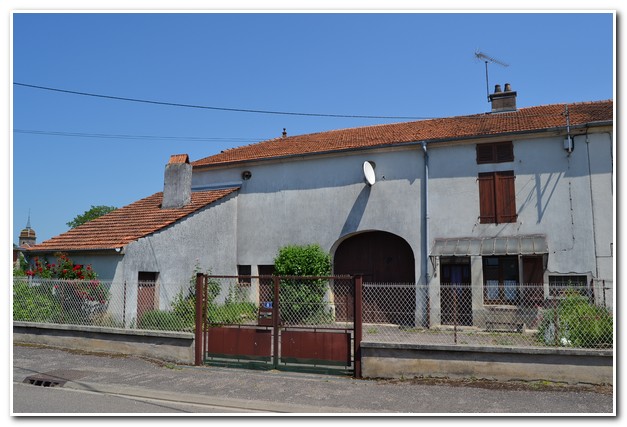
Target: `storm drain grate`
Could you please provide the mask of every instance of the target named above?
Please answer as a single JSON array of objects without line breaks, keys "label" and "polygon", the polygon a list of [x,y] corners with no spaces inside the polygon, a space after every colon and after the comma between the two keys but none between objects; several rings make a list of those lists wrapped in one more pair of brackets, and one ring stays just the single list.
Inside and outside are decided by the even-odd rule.
[{"label": "storm drain grate", "polygon": [[68,381],[42,376],[29,376],[22,382],[29,384],[37,386],[46,387],[62,387]]}]

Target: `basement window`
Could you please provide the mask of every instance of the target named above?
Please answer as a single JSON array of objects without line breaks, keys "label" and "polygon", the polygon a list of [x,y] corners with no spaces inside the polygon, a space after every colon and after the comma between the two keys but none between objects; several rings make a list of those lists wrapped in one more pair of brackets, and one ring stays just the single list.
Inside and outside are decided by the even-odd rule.
[{"label": "basement window", "polygon": [[591,298],[592,296],[592,291],[588,284],[587,275],[549,275],[549,295],[552,297],[562,298],[568,294],[574,292],[586,297]]}]

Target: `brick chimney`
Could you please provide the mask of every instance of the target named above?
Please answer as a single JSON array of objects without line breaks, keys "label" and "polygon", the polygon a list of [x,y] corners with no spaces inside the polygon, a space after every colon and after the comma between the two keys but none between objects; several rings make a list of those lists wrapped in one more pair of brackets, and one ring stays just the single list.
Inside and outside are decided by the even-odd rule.
[{"label": "brick chimney", "polygon": [[192,166],[189,162],[189,158],[187,154],[179,154],[177,155],[172,155],[168,163],[165,168],[163,198],[161,207],[165,209],[170,208],[180,208],[188,205],[191,201]]},{"label": "brick chimney", "polygon": [[506,82],[504,91],[501,90],[501,85],[497,84],[495,87],[494,93],[489,96],[492,106],[492,112],[505,112],[516,111],[516,99],[517,93],[511,90],[511,85]]}]

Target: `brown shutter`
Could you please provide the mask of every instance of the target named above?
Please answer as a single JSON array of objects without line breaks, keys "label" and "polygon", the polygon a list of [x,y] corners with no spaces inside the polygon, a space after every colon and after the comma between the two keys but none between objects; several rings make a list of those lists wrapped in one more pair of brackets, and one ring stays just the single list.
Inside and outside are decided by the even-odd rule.
[{"label": "brown shutter", "polygon": [[509,141],[508,142],[476,144],[476,160],[477,164],[494,163],[509,162],[514,161],[513,146],[513,142]]},{"label": "brown shutter", "polygon": [[476,160],[477,164],[488,163],[494,162],[495,155],[494,154],[494,148],[493,144],[476,144]]},{"label": "brown shutter", "polygon": [[495,156],[495,162],[509,162],[514,161],[513,149],[513,145],[511,141],[510,142],[506,142],[495,144],[496,151]]},{"label": "brown shutter", "polygon": [[495,201],[494,182],[494,173],[480,173],[478,177],[479,187],[480,215],[480,223],[492,223],[496,222],[496,213],[494,199]]},{"label": "brown shutter", "polygon": [[505,223],[516,222],[517,218],[516,210],[515,177],[513,171],[509,171],[505,172],[499,172],[495,173],[496,211],[496,223]]}]

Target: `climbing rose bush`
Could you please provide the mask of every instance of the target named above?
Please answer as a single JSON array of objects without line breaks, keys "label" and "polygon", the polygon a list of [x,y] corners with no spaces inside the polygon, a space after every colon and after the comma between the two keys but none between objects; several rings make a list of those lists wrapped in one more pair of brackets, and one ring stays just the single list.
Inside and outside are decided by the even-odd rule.
[{"label": "climbing rose bush", "polygon": [[26,275],[31,277],[35,276],[43,278],[64,279],[89,280],[97,279],[97,275],[90,265],[85,265],[75,264],[65,253],[58,253],[54,255],[57,259],[57,263],[49,263],[46,259],[34,258],[32,267],[26,271]]},{"label": "climbing rose bush", "polygon": [[103,287],[98,279],[96,274],[91,265],[87,265],[75,264],[66,253],[55,253],[56,263],[49,263],[47,259],[42,259],[36,256],[33,260],[33,263],[30,269],[25,272],[27,276],[45,279],[63,279],[54,285],[53,294],[57,296],[65,307],[78,307],[81,302],[90,302],[102,304],[106,303],[108,299],[108,291]]}]

